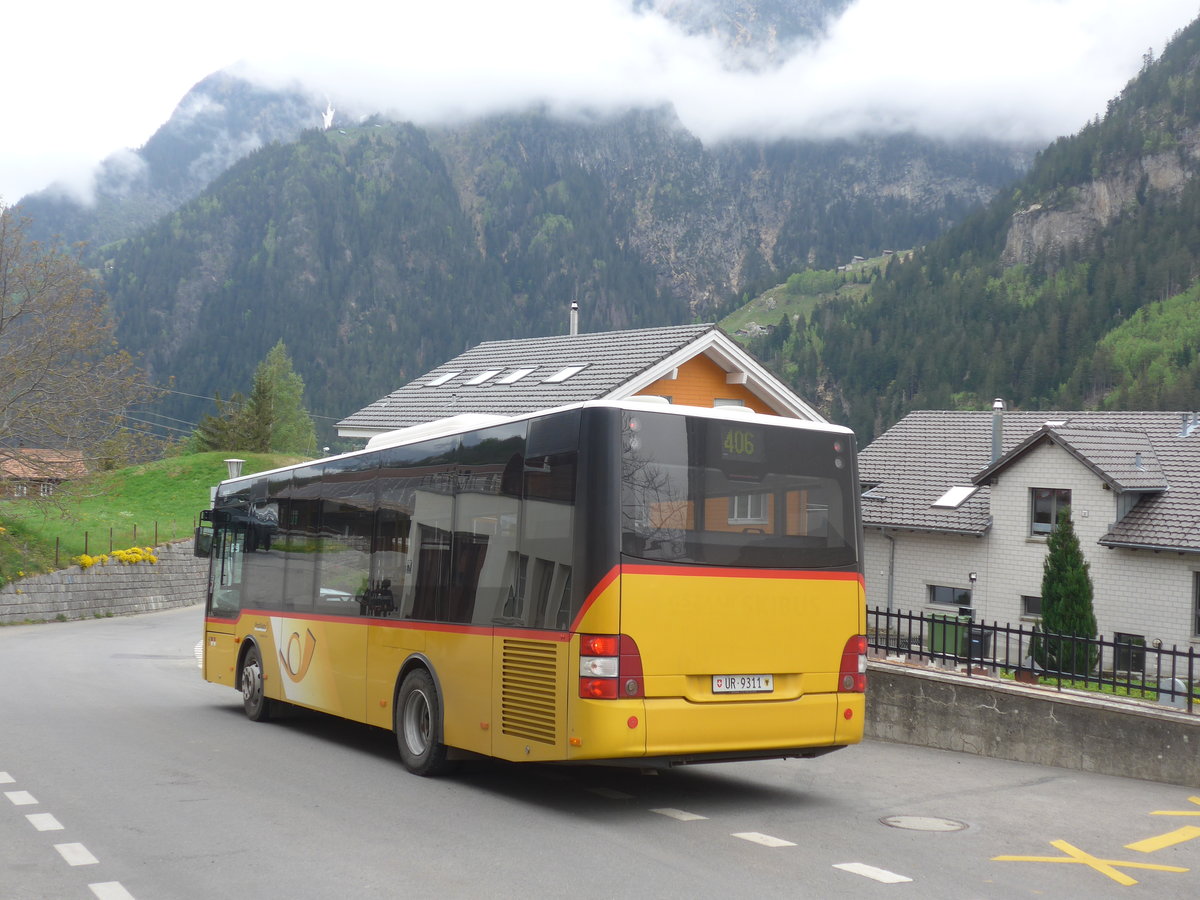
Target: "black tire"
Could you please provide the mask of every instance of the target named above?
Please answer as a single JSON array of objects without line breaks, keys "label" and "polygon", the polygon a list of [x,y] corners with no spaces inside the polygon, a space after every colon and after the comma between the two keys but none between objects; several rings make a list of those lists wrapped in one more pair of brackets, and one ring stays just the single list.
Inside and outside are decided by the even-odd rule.
[{"label": "black tire", "polygon": [[447,758],[447,747],[441,742],[442,730],[442,718],[441,703],[432,677],[426,669],[418,668],[410,672],[402,681],[395,706],[395,732],[400,755],[404,766],[413,774],[424,776],[442,774],[452,767]]},{"label": "black tire", "polygon": [[245,713],[250,720],[258,722],[268,721],[272,710],[272,702],[265,694],[265,684],[261,654],[257,646],[252,644],[244,654],[239,679]]}]

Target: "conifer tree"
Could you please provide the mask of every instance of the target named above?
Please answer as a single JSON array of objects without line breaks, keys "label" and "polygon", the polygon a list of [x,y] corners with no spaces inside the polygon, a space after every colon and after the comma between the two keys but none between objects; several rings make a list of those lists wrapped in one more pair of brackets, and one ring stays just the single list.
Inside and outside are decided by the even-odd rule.
[{"label": "conifer tree", "polygon": [[1049,537],[1042,582],[1042,629],[1045,633],[1035,643],[1034,655],[1045,668],[1058,672],[1085,675],[1094,669],[1098,654],[1096,646],[1080,641],[1071,641],[1071,637],[1096,639],[1097,625],[1093,605],[1093,589],[1088,564],[1085,559],[1068,510],[1064,509],[1059,514],[1057,523]]},{"label": "conifer tree", "polygon": [[195,441],[198,449],[252,452],[281,452],[312,456],[316,451],[316,435],[312,419],[303,404],[304,381],[294,370],[286,347],[281,339],[256,369],[250,394],[246,399],[237,394],[227,403],[217,398],[218,413],[214,416],[205,416],[196,428]]}]

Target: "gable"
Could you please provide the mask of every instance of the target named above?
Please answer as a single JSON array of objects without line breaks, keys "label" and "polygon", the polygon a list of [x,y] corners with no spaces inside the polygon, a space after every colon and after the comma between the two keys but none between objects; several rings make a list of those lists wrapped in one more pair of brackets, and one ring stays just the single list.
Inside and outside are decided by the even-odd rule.
[{"label": "gable", "polygon": [[742,384],[728,384],[728,373],[713,360],[704,354],[685,361],[675,371],[674,376],[660,379],[637,392],[634,396],[666,396],[675,404],[708,407],[714,406],[716,400],[739,400],[746,407],[760,413],[778,415],[779,411],[769,406]]}]

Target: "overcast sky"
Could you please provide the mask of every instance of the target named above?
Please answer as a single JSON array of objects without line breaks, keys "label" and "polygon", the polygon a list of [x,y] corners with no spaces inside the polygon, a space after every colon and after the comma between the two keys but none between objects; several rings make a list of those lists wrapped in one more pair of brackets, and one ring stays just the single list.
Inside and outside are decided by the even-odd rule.
[{"label": "overcast sky", "polygon": [[631,12],[632,0],[402,0],[390,4],[350,0],[322,4],[305,0],[209,0],[199,5],[137,0],[10,3],[3,16],[0,74],[4,97],[0,151],[0,201],[10,204],[56,180],[83,188],[95,163],[118,149],[140,147],[166,119],[189,88],[213,71],[235,65],[267,81],[299,76],[314,90],[422,123],[542,102],[566,110],[583,106],[600,110],[671,102],[687,126],[707,142],[741,134],[819,136],[908,129],[949,136],[990,135],[1044,142],[1082,127],[1136,73],[1148,48],[1158,55],[1172,34],[1200,13],[1200,0],[857,0],[818,45],[805,48],[782,67],[759,75],[722,67],[720,49],[707,38],[684,36],[655,14]]}]

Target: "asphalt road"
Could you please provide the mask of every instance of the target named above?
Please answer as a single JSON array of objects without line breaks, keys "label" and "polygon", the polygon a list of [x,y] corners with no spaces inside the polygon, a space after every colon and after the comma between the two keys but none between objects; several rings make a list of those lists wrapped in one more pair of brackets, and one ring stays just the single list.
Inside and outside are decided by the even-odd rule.
[{"label": "asphalt road", "polygon": [[202,632],[202,611],[190,608],[135,617],[0,628],[0,900],[79,898],[363,898],[386,897],[953,898],[1200,897],[1200,798],[1186,788],[872,742],[815,760],[728,764],[645,773],[636,770],[471,762],[450,778],[422,779],[404,772],[389,733],[304,712],[262,725],[245,720],[237,692],[201,681],[195,651]]}]

